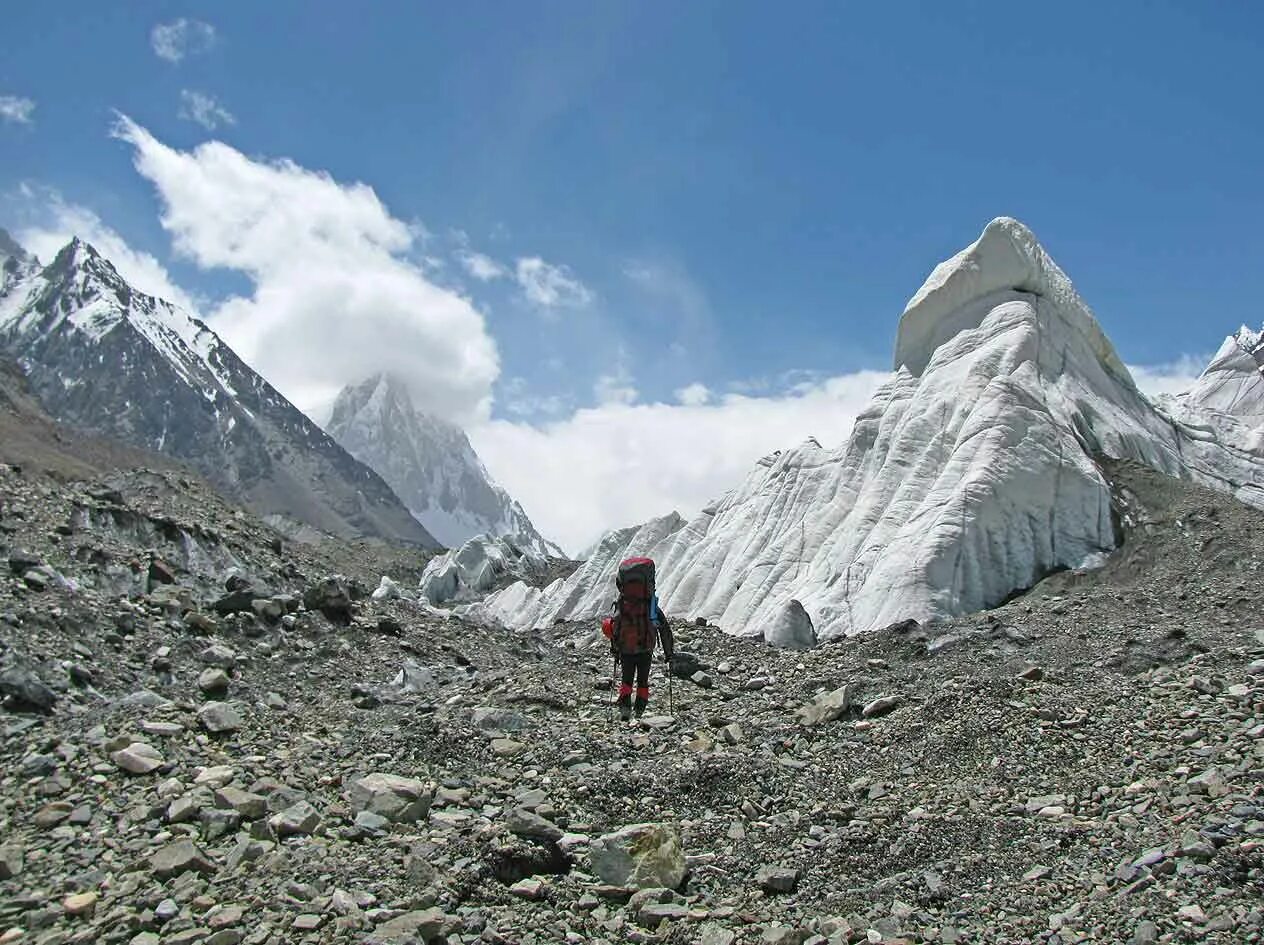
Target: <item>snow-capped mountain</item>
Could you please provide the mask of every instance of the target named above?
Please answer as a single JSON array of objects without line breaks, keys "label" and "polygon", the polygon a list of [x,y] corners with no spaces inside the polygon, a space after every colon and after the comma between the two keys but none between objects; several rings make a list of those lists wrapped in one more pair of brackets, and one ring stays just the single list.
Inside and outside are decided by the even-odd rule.
[{"label": "snow-capped mountain", "polygon": [[343,389],[336,400],[326,430],[355,457],[378,472],[400,496],[416,518],[446,547],[457,548],[479,534],[510,538],[517,546],[541,555],[563,556],[559,548],[540,535],[518,502],[492,480],[461,427],[416,409],[404,382],[388,374],[379,374]]},{"label": "snow-capped mountain", "polygon": [[357,461],[235,355],[211,329],[176,306],[133,289],[93,247],[75,238],[44,268],[4,233],[0,243],[0,352],[20,362],[30,386],[48,412],[61,421],[186,461],[211,481],[260,512],[345,537],[372,536],[433,547],[438,545],[375,472]]},{"label": "snow-capped mountain", "polygon": [[[800,606],[820,640],[874,629],[908,618],[931,620],[993,606],[1052,572],[1093,562],[1117,545],[1110,487],[1096,460],[1099,455],[1137,460],[1170,475],[1196,479],[1264,508],[1264,455],[1258,447],[1222,441],[1214,424],[1193,425],[1162,412],[1142,394],[1072,283],[1021,223],[1004,217],[990,223],[976,242],[934,270],[899,319],[893,375],[858,418],[846,445],[828,450],[813,441],[762,459],[739,487],[651,546],[636,549],[659,562],[659,593],[669,614],[706,617],[733,634],[766,636],[786,623],[804,627]],[[535,626],[544,618],[588,619],[599,614],[610,556],[624,553],[617,540],[602,545],[574,580],[594,583],[550,587],[541,594],[516,585],[486,599],[479,608],[510,626]]]}]

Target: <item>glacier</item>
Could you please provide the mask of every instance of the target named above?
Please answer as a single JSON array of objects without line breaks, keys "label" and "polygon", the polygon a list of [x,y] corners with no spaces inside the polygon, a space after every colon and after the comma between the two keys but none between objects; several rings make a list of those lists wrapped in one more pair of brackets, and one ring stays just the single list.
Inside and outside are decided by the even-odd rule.
[{"label": "glacier", "polygon": [[[994,606],[1053,572],[1097,562],[1118,545],[1109,484],[1096,459],[1101,456],[1136,460],[1166,474],[1208,484],[1264,509],[1264,458],[1257,440],[1227,441],[1221,430],[1244,421],[1224,413],[1208,379],[1201,403],[1156,404],[1139,391],[1108,338],[1067,277],[1023,223],[1004,217],[991,221],[976,241],[934,269],[898,319],[893,374],[859,416],[845,445],[828,450],[812,440],[761,459],[742,483],[687,522],[673,514],[641,528],[611,532],[573,576],[542,590],[515,584],[465,608],[466,613],[518,629],[596,617],[609,602],[617,560],[631,550],[657,560],[660,598],[670,616],[707,619],[729,633],[772,639],[823,641],[873,630],[908,618],[931,621]],[[1234,371],[1247,367],[1235,354]]]}]

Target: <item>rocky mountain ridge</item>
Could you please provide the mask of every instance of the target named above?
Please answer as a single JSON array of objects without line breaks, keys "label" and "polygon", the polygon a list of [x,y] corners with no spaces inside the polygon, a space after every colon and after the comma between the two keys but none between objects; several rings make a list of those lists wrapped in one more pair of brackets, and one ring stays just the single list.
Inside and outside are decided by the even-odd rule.
[{"label": "rocky mountain ridge", "polygon": [[516,546],[536,554],[563,557],[561,550],[539,533],[519,503],[491,478],[461,427],[416,409],[404,381],[388,374],[378,374],[342,390],[334,404],[326,430],[357,459],[378,472],[403,500],[413,515],[443,545],[454,550],[478,535],[510,539]]},{"label": "rocky mountain ridge", "polygon": [[76,238],[45,268],[6,236],[0,297],[0,353],[19,361],[33,393],[50,414],[72,425],[185,461],[220,487],[280,522],[288,522],[344,537],[368,536],[428,547],[438,544],[409,513],[382,478],[352,457],[242,361],[207,326],[176,307],[132,288],[96,250]]}]

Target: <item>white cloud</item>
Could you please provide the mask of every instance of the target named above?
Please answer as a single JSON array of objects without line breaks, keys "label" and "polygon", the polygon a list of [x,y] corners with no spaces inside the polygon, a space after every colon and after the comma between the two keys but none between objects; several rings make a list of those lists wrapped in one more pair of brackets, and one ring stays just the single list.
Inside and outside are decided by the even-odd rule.
[{"label": "white cloud", "polygon": [[537,306],[546,309],[565,307],[578,308],[590,304],[594,294],[576,278],[567,267],[548,263],[538,257],[525,257],[517,260],[515,272],[516,279],[528,301]]},{"label": "white cloud", "polygon": [[569,409],[571,404],[568,398],[558,395],[549,395],[545,396],[534,394],[529,391],[526,379],[521,377],[511,377],[502,384],[500,402],[508,413],[518,417],[557,416]]},{"label": "white cloud", "polygon": [[706,385],[699,383],[694,383],[677,390],[675,394],[679,403],[685,406],[702,406],[709,402],[712,393]]},{"label": "white cloud", "polygon": [[152,29],[150,37],[152,49],[158,57],[172,63],[178,63],[187,56],[203,53],[213,47],[218,37],[214,26],[201,21],[181,18],[169,23],[155,25]]},{"label": "white cloud", "polygon": [[113,264],[123,278],[140,291],[163,298],[196,314],[199,307],[195,299],[175,283],[163,265],[151,254],[135,250],[118,234],[89,209],[66,202],[60,194],[51,190],[39,190],[26,186],[20,189],[26,211],[34,217],[30,224],[20,227],[15,235],[21,245],[47,264],[75,235],[90,244]]},{"label": "white cloud", "polygon": [[232,125],[236,123],[235,117],[220,103],[212,95],[186,89],[181,91],[181,103],[178,113],[179,118],[192,121],[211,132],[221,125]]},{"label": "white cloud", "polygon": [[507,267],[488,256],[481,253],[469,250],[462,250],[457,252],[457,260],[469,275],[482,282],[487,282],[507,277],[510,273]]},{"label": "white cloud", "polygon": [[708,405],[610,404],[578,411],[568,418],[540,426],[497,420],[470,429],[471,441],[496,479],[521,503],[542,532],[573,553],[586,546],[609,528],[637,523],[675,509],[688,516],[697,513],[712,499],[737,486],[761,455],[795,445],[813,434],[827,447],[844,441],[856,416],[888,373],[867,371],[828,379],[806,390],[768,397],[729,395]]},{"label": "white cloud", "polygon": [[639,395],[632,376],[626,365],[626,353],[620,349],[614,365],[610,371],[599,376],[594,385],[594,395],[599,404],[604,405],[618,404],[627,405],[635,403]]},{"label": "white cloud", "polygon": [[1212,355],[1198,356],[1186,354],[1169,363],[1156,365],[1142,366],[1127,365],[1139,390],[1152,397],[1166,394],[1177,394],[1188,390],[1203,372],[1212,359]]},{"label": "white cloud", "polygon": [[249,297],[232,297],[209,314],[208,322],[249,363],[309,415],[320,419],[340,387],[383,369],[407,378],[420,407],[464,424],[487,417],[500,360],[481,313],[467,299],[430,281],[425,270],[408,257],[422,231],[393,217],[371,188],[361,183],[344,184],[287,160],[255,160],[220,142],[211,140],[186,153],[167,146],[131,120],[121,116],[114,133],[133,147],[135,168],[154,185],[163,205],[161,224],[171,234],[176,252],[203,268],[225,268],[244,273],[254,285]]},{"label": "white cloud", "polygon": [[0,95],[0,120],[8,121],[21,124],[27,124],[31,123],[36,102],[28,98],[10,95]]}]

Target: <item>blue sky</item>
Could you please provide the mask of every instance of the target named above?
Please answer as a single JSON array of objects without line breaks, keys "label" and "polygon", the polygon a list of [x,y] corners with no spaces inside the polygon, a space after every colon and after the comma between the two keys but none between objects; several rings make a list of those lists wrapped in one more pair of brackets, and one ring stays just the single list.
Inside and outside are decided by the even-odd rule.
[{"label": "blue sky", "polygon": [[[553,2],[536,4],[72,3],[55,17],[29,3],[7,11],[0,91],[0,226],[53,233],[84,212],[162,270],[211,317],[229,296],[251,301],[225,312],[223,324],[245,334],[300,264],[246,265],[194,221],[181,232],[159,222],[162,211],[217,213],[218,197],[180,192],[192,164],[163,181],[136,166],[173,160],[215,140],[255,163],[331,175],[342,200],[356,181],[371,187],[386,217],[409,228],[402,242],[374,217],[367,244],[470,303],[427,330],[462,332],[481,317],[484,349],[444,353],[469,376],[438,378],[433,407],[541,427],[571,422],[576,410],[667,403],[720,406],[719,394],[791,397],[828,378],[888,368],[897,315],[933,265],[971,241],[994,215],[1024,219],[1076,283],[1129,364],[1160,365],[1208,353],[1240,322],[1261,322],[1264,167],[1264,8],[1252,3],[790,3]],[[260,366],[304,407],[328,396]],[[311,310],[295,303],[292,316],[255,340],[264,351]],[[110,137],[118,112],[148,137]],[[400,348],[390,337],[370,337],[357,367],[378,347]],[[265,206],[282,192],[308,199],[277,176]],[[471,272],[476,253],[494,267]],[[842,420],[821,438],[845,435]]]}]

